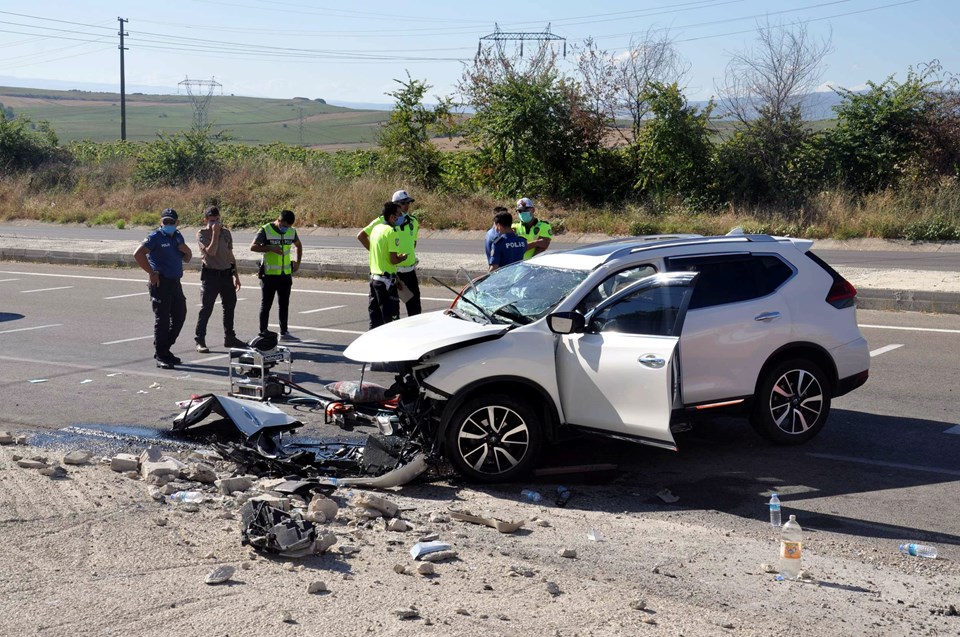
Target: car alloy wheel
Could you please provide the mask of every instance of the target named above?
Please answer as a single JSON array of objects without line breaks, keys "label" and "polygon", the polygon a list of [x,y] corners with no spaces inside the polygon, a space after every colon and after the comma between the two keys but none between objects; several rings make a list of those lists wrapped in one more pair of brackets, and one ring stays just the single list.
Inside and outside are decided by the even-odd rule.
[{"label": "car alloy wheel", "polygon": [[775,442],[783,444],[792,444],[804,442],[815,436],[824,425],[830,410],[830,389],[823,373],[818,366],[809,361],[798,359],[784,362],[771,370],[763,384],[758,395],[752,422],[761,434]]},{"label": "car alloy wheel", "polygon": [[495,395],[471,400],[457,411],[447,430],[447,454],[454,466],[467,477],[482,481],[508,481],[528,471],[539,452],[540,442],[540,428],[528,406],[523,402],[505,395]]}]

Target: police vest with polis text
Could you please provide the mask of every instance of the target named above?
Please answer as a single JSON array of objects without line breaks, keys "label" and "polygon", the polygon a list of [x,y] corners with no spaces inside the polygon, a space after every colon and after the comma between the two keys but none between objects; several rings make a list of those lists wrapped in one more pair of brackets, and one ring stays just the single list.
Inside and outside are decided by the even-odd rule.
[{"label": "police vest with polis text", "polygon": [[290,226],[285,233],[278,232],[271,222],[262,226],[265,236],[267,245],[279,245],[284,250],[282,254],[267,252],[263,253],[264,273],[268,275],[292,274],[292,268],[290,256],[291,246],[296,240],[296,229]]}]

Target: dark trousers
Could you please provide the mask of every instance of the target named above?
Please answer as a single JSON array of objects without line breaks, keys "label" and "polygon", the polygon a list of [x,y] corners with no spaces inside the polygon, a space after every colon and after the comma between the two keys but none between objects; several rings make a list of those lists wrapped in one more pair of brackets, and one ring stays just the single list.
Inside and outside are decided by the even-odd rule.
[{"label": "dark trousers", "polygon": [[170,349],[176,342],[186,318],[186,302],[180,279],[171,279],[160,276],[158,285],[148,285],[153,310],[155,315],[154,336],[155,357],[166,357],[170,355]]},{"label": "dark trousers", "polygon": [[416,269],[409,272],[398,272],[397,276],[400,280],[410,291],[414,295],[405,304],[407,316],[413,316],[421,313],[422,309],[421,304],[421,294]]},{"label": "dark trousers", "polygon": [[196,327],[195,338],[197,342],[205,342],[208,322],[212,314],[217,297],[221,298],[222,304],[224,336],[226,340],[236,338],[234,327],[234,316],[237,299],[232,270],[219,270],[203,267],[201,271],[201,306]]},{"label": "dark trousers", "polygon": [[280,333],[288,332],[288,322],[289,302],[292,285],[292,274],[278,274],[276,275],[264,275],[261,281],[262,298],[259,319],[259,328],[261,333],[267,331],[270,312],[275,295],[278,299]]},{"label": "dark trousers", "polygon": [[399,300],[397,287],[394,283],[388,287],[385,282],[371,279],[368,305],[369,325],[371,329],[398,319],[399,315]]}]

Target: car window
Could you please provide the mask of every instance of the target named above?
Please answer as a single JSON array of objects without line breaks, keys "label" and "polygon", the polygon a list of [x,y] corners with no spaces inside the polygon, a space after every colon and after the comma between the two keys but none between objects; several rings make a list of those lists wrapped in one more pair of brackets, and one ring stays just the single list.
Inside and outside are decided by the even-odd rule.
[{"label": "car window", "polygon": [[464,290],[455,305],[457,309],[472,316],[479,316],[479,309],[463,299],[468,299],[482,308],[485,314],[496,322],[528,324],[544,316],[580,285],[590,272],[582,270],[572,270],[545,266],[527,262],[518,262],[492,272]]},{"label": "car window", "polygon": [[685,296],[691,290],[684,286],[659,286],[652,288],[648,288],[627,296],[598,312],[591,321],[590,330],[596,332],[612,332],[641,335],[651,335],[668,336],[677,335],[677,319]]},{"label": "car window", "polygon": [[656,273],[656,268],[648,264],[632,267],[613,274],[588,293],[578,305],[576,310],[585,315],[596,307],[600,302],[633,283]]},{"label": "car window", "polygon": [[666,260],[667,271],[692,271],[699,272],[698,282],[691,299],[689,310],[759,298],[770,294],[792,276],[794,270],[776,255],[730,254],[680,257],[671,257]]}]

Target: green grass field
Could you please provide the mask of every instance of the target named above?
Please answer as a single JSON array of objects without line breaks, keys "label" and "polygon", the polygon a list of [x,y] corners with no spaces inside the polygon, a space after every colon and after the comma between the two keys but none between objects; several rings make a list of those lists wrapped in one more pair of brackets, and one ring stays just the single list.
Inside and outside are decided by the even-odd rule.
[{"label": "green grass field", "polygon": [[[306,146],[331,148],[374,145],[379,124],[389,117],[388,111],[358,110],[334,106],[305,98],[273,99],[214,95],[208,104],[207,119],[215,133],[222,131],[237,142],[255,144],[275,142],[300,144],[300,114],[303,118],[303,142]],[[120,138],[120,97],[118,93],[107,93],[0,87],[0,102],[34,121],[46,120],[51,124],[62,143],[74,140],[113,141]],[[173,133],[190,128],[193,123],[193,106],[188,95],[160,95],[128,94],[126,100],[127,122],[127,140],[148,141],[155,139],[158,132]]]}]

